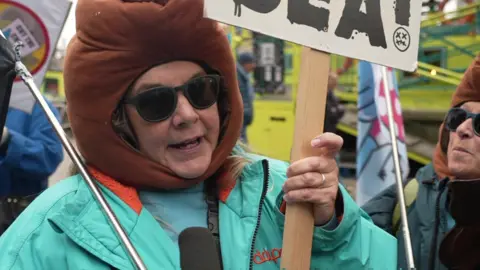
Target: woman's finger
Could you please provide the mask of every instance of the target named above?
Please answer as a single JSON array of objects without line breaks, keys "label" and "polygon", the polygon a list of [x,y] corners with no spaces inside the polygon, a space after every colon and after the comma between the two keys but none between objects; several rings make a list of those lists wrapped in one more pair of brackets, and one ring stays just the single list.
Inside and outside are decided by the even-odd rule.
[{"label": "woman's finger", "polygon": [[330,157],[335,157],[337,154],[341,149],[343,145],[343,138],[333,133],[328,132],[320,135],[314,138],[311,142],[312,147],[317,148],[322,148],[324,156],[325,155],[326,155]]},{"label": "woman's finger", "polygon": [[324,205],[328,205],[332,204],[335,200],[336,190],[333,186],[329,188],[322,189],[314,188],[308,188],[288,191],[284,196],[284,200],[289,203],[300,202],[307,202],[312,203],[318,206]]},{"label": "woman's finger", "polygon": [[283,186],[283,191],[286,193],[293,190],[308,188],[325,188],[334,185],[338,180],[336,174],[332,173],[328,173],[324,174],[316,172],[309,172],[299,175],[295,176],[291,178],[287,179]]},{"label": "woman's finger", "polygon": [[337,169],[336,160],[332,158],[324,156],[311,156],[313,157],[308,157],[297,161],[292,163],[287,170],[287,177],[291,178],[291,177],[299,175],[310,172],[329,173]]}]

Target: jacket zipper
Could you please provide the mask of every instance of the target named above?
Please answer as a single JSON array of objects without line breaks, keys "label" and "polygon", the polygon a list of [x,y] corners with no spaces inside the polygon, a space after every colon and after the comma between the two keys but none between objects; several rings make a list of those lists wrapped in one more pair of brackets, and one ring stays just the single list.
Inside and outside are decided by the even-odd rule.
[{"label": "jacket zipper", "polygon": [[254,232],[252,239],[251,250],[249,262],[249,270],[253,270],[253,260],[256,240],[260,224],[264,202],[268,188],[269,184],[269,165],[267,160],[262,160],[262,163],[264,175],[263,187],[259,205],[257,220]]}]

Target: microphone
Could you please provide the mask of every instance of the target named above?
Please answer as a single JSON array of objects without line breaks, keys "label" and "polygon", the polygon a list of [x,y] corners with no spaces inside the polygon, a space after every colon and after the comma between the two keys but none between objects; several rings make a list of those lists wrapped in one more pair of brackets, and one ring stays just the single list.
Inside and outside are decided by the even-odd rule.
[{"label": "microphone", "polygon": [[178,241],[180,252],[180,265],[182,270],[222,270],[216,243],[211,233],[208,229],[200,227],[192,227],[186,229],[180,233]]}]

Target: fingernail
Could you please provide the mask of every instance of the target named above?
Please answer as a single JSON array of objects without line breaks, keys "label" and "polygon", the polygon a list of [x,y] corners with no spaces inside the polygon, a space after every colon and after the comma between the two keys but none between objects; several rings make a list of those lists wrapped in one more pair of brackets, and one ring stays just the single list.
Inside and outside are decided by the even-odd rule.
[{"label": "fingernail", "polygon": [[312,140],[311,143],[312,147],[315,147],[319,145],[321,141],[319,138],[316,138]]},{"label": "fingernail", "polygon": [[283,198],[284,201],[287,202],[288,202],[288,199],[286,195],[284,195]]}]

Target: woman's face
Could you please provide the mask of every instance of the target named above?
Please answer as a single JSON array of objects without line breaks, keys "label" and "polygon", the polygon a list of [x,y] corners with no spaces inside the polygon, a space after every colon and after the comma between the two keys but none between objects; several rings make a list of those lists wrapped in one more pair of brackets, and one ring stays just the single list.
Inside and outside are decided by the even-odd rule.
[{"label": "woman's face", "polygon": [[[160,122],[147,122],[140,116],[134,106],[126,105],[127,113],[137,137],[139,144],[139,150],[153,160],[169,168],[180,177],[188,179],[199,177],[205,172],[210,165],[212,154],[217,145],[219,135],[220,121],[216,103],[206,109],[197,110],[193,107],[181,91],[177,91],[178,100],[176,108],[170,117]],[[204,70],[195,63],[183,61],[176,61],[154,67],[145,73],[136,81],[130,94],[131,98],[142,92],[155,86],[172,87],[183,85],[194,78],[205,75]]]},{"label": "woman's face", "polygon": [[[475,135],[472,124],[472,118],[469,118],[458,126],[455,132],[450,131],[450,136],[447,154],[448,160],[448,166],[450,171],[456,178],[463,179],[473,179],[480,178],[480,136]],[[477,114],[480,113],[480,102],[468,102],[459,107],[469,112]]]}]

